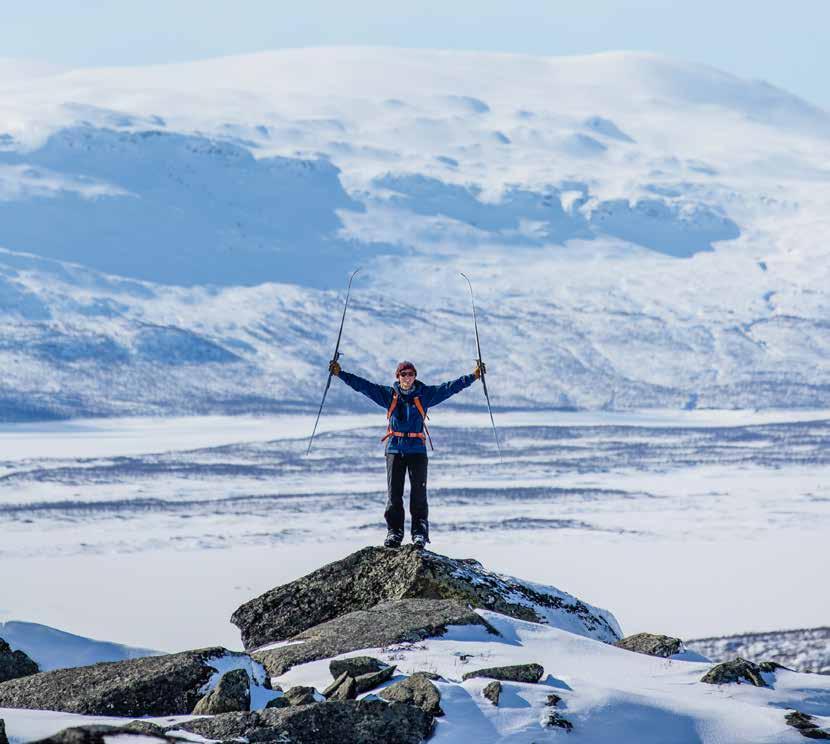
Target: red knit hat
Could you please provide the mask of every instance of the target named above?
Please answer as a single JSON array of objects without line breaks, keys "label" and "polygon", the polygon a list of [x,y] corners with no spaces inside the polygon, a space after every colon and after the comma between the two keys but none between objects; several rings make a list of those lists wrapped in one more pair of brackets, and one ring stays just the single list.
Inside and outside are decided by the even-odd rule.
[{"label": "red knit hat", "polygon": [[397,366],[395,376],[398,377],[403,370],[407,369],[411,369],[417,377],[417,371],[413,363],[409,361],[401,361]]}]

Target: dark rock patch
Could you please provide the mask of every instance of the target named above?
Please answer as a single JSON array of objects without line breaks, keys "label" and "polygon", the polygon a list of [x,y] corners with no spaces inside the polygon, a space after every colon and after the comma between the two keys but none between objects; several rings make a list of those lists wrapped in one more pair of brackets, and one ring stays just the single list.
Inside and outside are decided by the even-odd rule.
[{"label": "dark rock patch", "polygon": [[367,656],[357,656],[341,659],[333,659],[328,666],[332,677],[336,678],[345,672],[355,678],[362,675],[377,672],[388,667],[389,665],[375,658]]},{"label": "dark rock patch", "polygon": [[[297,664],[323,659],[366,648],[382,647],[404,642],[415,642],[443,635],[450,625],[480,625],[493,633],[498,634],[484,619],[462,603],[457,601],[408,599],[385,602],[369,609],[352,612],[305,631],[291,639],[304,642],[252,653],[253,658],[262,663],[271,676],[279,676]],[[338,665],[329,667],[334,671],[343,670],[339,664],[349,660],[338,660]]]},{"label": "dark rock patch", "polygon": [[573,724],[556,711],[549,711],[545,720],[545,726],[559,728],[569,732],[573,730]]},{"label": "dark rock patch", "polygon": [[757,687],[769,687],[761,675],[761,669],[754,663],[741,658],[736,658],[735,660],[718,664],[708,671],[701,680],[701,682],[719,685],[723,684],[747,682]]},{"label": "dark rock patch", "polygon": [[418,671],[414,673],[420,675],[421,675],[432,681],[442,681],[445,679],[441,675],[434,672],[428,671]]},{"label": "dark rock patch", "polygon": [[317,704],[247,713],[231,713],[186,722],[167,729],[188,731],[210,739],[226,741],[243,737],[251,744],[285,742],[292,744],[413,744],[419,744],[431,735],[434,718],[416,706],[393,702],[389,703],[379,700],[361,700],[341,702],[331,701]]},{"label": "dark rock patch", "polygon": [[202,695],[202,689],[216,671],[208,663],[213,659],[233,654],[223,648],[215,647],[167,655],[146,657],[117,662],[105,662],[88,666],[50,671],[5,682],[0,685],[0,707],[53,710],[90,715],[141,716],[189,715]]},{"label": "dark rock patch", "polygon": [[667,658],[682,651],[683,643],[680,639],[664,635],[659,635],[648,633],[639,633],[622,639],[613,645],[631,651],[652,656]]},{"label": "dark rock patch", "polygon": [[830,732],[821,729],[814,721],[814,716],[797,711],[793,711],[785,716],[786,723],[800,732],[806,738],[817,740],[830,740]]},{"label": "dark rock patch", "polygon": [[22,651],[18,650],[12,651],[11,647],[0,637],[0,683],[10,680],[16,679],[36,674],[40,671],[38,665],[26,654]]},{"label": "dark rock patch", "polygon": [[483,692],[484,697],[490,701],[494,705],[498,705],[502,688],[501,682],[497,680],[493,680],[484,687]]},{"label": "dark rock patch", "polygon": [[5,723],[3,719],[0,719],[0,744],[9,744],[5,729]]},{"label": "dark rock patch", "polygon": [[440,692],[434,684],[424,675],[414,674],[407,678],[381,690],[379,696],[383,699],[417,706],[432,716],[444,716],[440,703],[441,697]]},{"label": "dark rock patch", "polygon": [[193,710],[193,715],[211,715],[239,711],[248,711],[250,707],[250,687],[248,673],[243,669],[236,669],[223,674],[215,688],[197,702]]},{"label": "dark rock patch", "polygon": [[361,675],[355,678],[355,686],[356,694],[361,694],[370,690],[389,680],[394,674],[396,667],[390,666],[377,672]]},{"label": "dark rock patch", "polygon": [[278,641],[294,638],[311,628],[352,612],[368,610],[385,601],[416,598],[456,600],[474,607],[492,610],[515,618],[543,623],[546,609],[570,614],[588,636],[610,642],[619,639],[617,631],[600,612],[571,596],[552,588],[539,587],[488,571],[478,561],[454,559],[408,546],[395,550],[377,547],[368,547],[321,568],[293,582],[273,589],[243,605],[234,612],[231,621],[238,626],[246,649],[254,649]]},{"label": "dark rock patch", "polygon": [[505,681],[510,681],[530,683],[538,683],[541,679],[544,673],[544,668],[538,664],[533,663],[527,664],[485,668],[468,672],[462,676],[462,680],[467,680],[473,678],[480,677]]},{"label": "dark rock patch", "polygon": [[303,686],[294,686],[285,691],[283,698],[292,706],[307,705],[318,702],[315,695],[316,691],[313,687]]},{"label": "dark rock patch", "polygon": [[562,699],[560,696],[554,693],[550,693],[547,697],[545,705],[549,707],[556,707]]},{"label": "dark rock patch", "polygon": [[[358,693],[356,683],[354,678],[348,675],[348,673],[344,673],[339,679],[340,681],[328,695],[325,695],[327,699],[344,701],[347,700],[355,699]],[[331,689],[331,686],[326,689]]]},{"label": "dark rock patch", "polygon": [[279,697],[272,699],[266,703],[265,708],[281,708],[288,707],[291,705],[284,695]]}]

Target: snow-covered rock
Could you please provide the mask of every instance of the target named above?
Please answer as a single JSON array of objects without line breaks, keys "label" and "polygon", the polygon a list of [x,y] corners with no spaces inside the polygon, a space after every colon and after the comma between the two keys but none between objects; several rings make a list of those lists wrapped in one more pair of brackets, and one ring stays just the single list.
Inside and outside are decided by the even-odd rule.
[{"label": "snow-covered rock", "polygon": [[451,600],[566,629],[605,641],[617,641],[621,636],[619,626],[611,613],[591,606],[563,591],[491,572],[474,560],[455,559],[411,546],[396,549],[368,547],[323,567],[293,582],[273,589],[241,606],[230,620],[240,628],[243,642],[248,650],[294,638],[313,627],[355,611],[371,609],[386,601],[411,599]]},{"label": "snow-covered rock", "polygon": [[0,683],[0,707],[49,710],[94,715],[144,716],[189,715],[197,702],[218,683],[223,673],[235,667],[250,670],[252,663],[249,657],[220,648],[209,648],[200,650],[50,671]]}]

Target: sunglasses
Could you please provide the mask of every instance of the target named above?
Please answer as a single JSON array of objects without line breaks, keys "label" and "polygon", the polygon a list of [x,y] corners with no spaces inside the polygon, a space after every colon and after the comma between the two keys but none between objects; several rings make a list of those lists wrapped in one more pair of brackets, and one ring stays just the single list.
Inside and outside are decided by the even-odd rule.
[{"label": "sunglasses", "polygon": [[399,373],[400,378],[401,377],[415,377],[415,373],[411,371],[403,371]]}]

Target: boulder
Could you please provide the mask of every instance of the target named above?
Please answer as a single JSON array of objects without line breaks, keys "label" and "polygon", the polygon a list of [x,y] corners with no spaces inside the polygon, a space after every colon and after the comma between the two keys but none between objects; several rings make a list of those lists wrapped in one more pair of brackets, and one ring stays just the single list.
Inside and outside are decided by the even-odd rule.
[{"label": "boulder", "polygon": [[223,714],[209,718],[196,719],[172,726],[166,731],[188,731],[209,739],[227,741],[233,739],[245,738],[251,744],[262,742],[289,742],[293,744],[418,744],[430,737],[434,723],[433,717],[417,707],[394,702],[388,703],[381,700],[336,701],[279,709],[266,709],[260,712]]},{"label": "boulder", "polygon": [[0,707],[53,710],[90,715],[145,716],[189,715],[204,693],[204,688],[216,671],[209,663],[213,660],[229,656],[245,656],[215,647],[167,655],[147,657],[117,662],[105,662],[83,667],[55,670],[0,683]]},{"label": "boulder", "polygon": [[391,666],[376,672],[361,675],[355,678],[355,691],[358,695],[368,691],[391,679],[397,667]]},{"label": "boulder", "polygon": [[348,672],[344,672],[323,692],[324,698],[332,700],[348,700],[356,698],[357,694],[357,686],[354,678],[350,676]]},{"label": "boulder", "polygon": [[683,650],[683,643],[680,639],[668,636],[648,633],[640,633],[618,640],[614,645],[627,650],[656,657],[668,658],[673,655],[679,653]]},{"label": "boulder", "polygon": [[35,674],[40,671],[38,665],[26,654],[22,651],[18,650],[13,651],[9,645],[0,637],[0,683],[11,680]]},{"label": "boulder", "polygon": [[156,741],[160,744],[181,744],[181,740],[153,730],[140,731],[131,724],[123,727],[104,725],[90,725],[67,728],[49,737],[39,740],[33,744],[109,744],[115,736],[120,744],[130,744],[131,740],[138,744],[149,744],[149,741]]},{"label": "boulder", "polygon": [[483,692],[483,696],[487,699],[494,705],[498,705],[502,688],[501,682],[497,680],[493,680],[484,687]]},{"label": "boulder", "polygon": [[288,689],[284,694],[283,698],[292,706],[308,705],[318,702],[316,688],[305,686],[295,686]]},{"label": "boulder", "polygon": [[467,680],[473,678],[480,677],[505,681],[510,681],[530,683],[538,683],[541,679],[544,673],[544,669],[540,664],[531,663],[518,665],[485,668],[468,672],[462,676],[462,680]]},{"label": "boulder", "polygon": [[250,684],[247,671],[243,669],[236,669],[223,674],[215,688],[197,702],[193,710],[193,715],[210,715],[230,712],[250,710]]},{"label": "boulder", "polygon": [[806,738],[817,740],[830,740],[830,732],[820,729],[816,723],[813,716],[798,711],[794,711],[785,716],[786,723],[797,730]]},{"label": "boulder", "polygon": [[739,657],[734,660],[715,665],[704,676],[701,681],[705,683],[719,685],[723,684],[747,682],[757,687],[769,687],[762,676],[761,669],[754,663]]},{"label": "boulder", "polygon": [[416,706],[433,716],[444,716],[440,703],[441,697],[440,692],[437,688],[425,675],[414,674],[409,677],[385,688],[378,693],[382,699]]},{"label": "boulder", "polygon": [[382,602],[414,598],[455,600],[473,607],[487,609],[523,620],[544,623],[599,640],[613,642],[621,637],[618,624],[610,613],[593,607],[566,593],[552,587],[538,585],[488,571],[478,561],[454,559],[409,546],[398,549],[368,547],[292,582],[275,588],[241,606],[234,612],[231,621],[238,626],[246,649],[256,649],[275,642],[294,638],[313,627],[350,613],[369,610]]},{"label": "boulder", "polygon": [[[293,643],[252,653],[253,658],[262,663],[271,676],[278,677],[295,665],[336,656],[365,648],[382,647],[404,642],[416,642],[424,639],[443,635],[450,625],[480,625],[492,633],[498,634],[482,617],[460,602],[449,600],[427,600],[410,599],[385,602],[369,609],[352,612],[302,632],[291,639],[303,643]],[[334,670],[343,668],[335,665]]]},{"label": "boulder", "polygon": [[356,656],[340,659],[333,659],[328,666],[332,677],[336,678],[345,672],[355,678],[362,675],[377,672],[388,667],[389,665],[375,658],[367,656]]},{"label": "boulder", "polygon": [[281,708],[288,707],[291,705],[284,695],[279,697],[271,699],[266,703],[265,708]]},{"label": "boulder", "polygon": [[6,734],[5,729],[5,724],[3,719],[0,719],[0,744],[10,744]]}]

